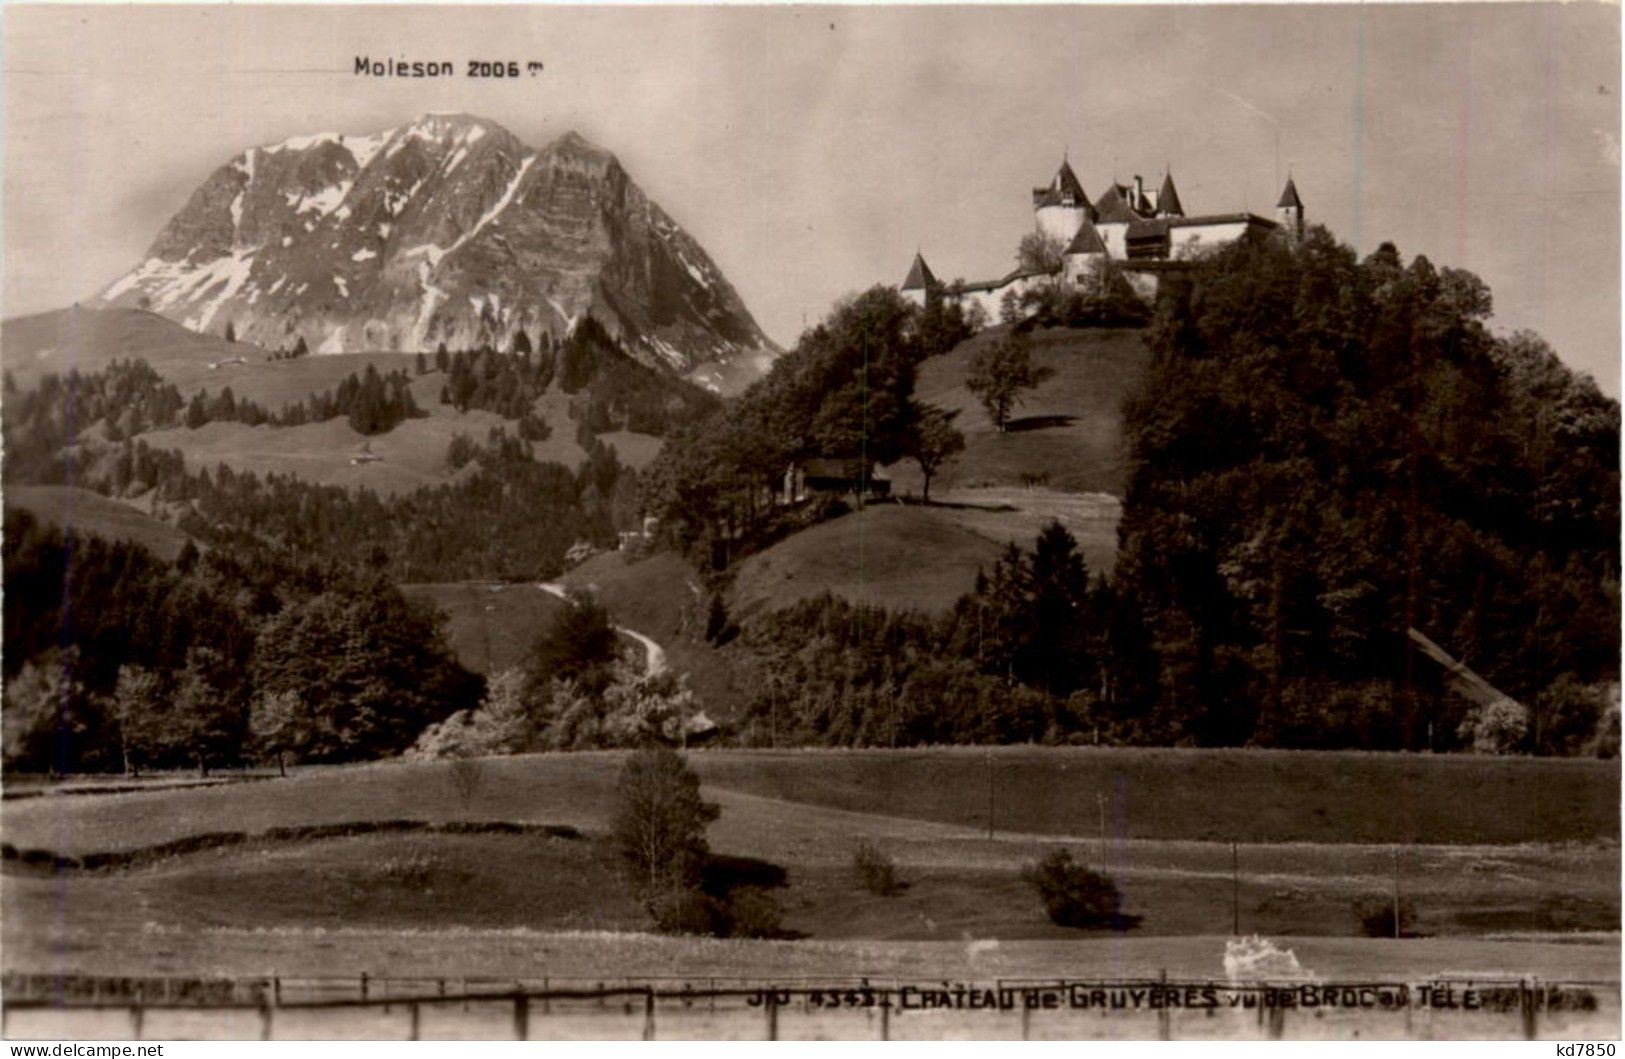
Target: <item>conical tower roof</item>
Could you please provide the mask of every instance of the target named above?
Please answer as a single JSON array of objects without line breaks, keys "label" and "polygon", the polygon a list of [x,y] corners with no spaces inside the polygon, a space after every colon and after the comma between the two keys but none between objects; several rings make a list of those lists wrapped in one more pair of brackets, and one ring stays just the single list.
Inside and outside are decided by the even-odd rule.
[{"label": "conical tower roof", "polygon": [[927,265],[921,253],[917,252],[902,286],[900,290],[927,290],[934,289],[940,286],[939,282]]},{"label": "conical tower roof", "polygon": [[1107,254],[1107,248],[1102,238],[1092,222],[1086,217],[1075,236],[1064,252],[1068,256],[1082,254]]},{"label": "conical tower roof", "polygon": [[1171,176],[1171,172],[1167,172],[1157,197],[1157,214],[1161,216],[1183,216],[1184,212]]},{"label": "conical tower roof", "polygon": [[1075,202],[1081,205],[1088,205],[1088,200],[1081,184],[1071,167],[1068,160],[1064,159],[1052,183],[1052,188],[1063,195],[1069,194]]},{"label": "conical tower roof", "polygon": [[1277,204],[1277,208],[1285,208],[1290,207],[1302,209],[1303,205],[1296,188],[1293,180],[1290,175]]}]

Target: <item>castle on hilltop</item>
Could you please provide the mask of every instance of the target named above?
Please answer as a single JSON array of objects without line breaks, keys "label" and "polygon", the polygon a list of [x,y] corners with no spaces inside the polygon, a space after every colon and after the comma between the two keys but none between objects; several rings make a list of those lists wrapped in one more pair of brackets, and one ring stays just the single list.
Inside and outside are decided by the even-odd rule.
[{"label": "castle on hilltop", "polygon": [[1102,268],[1118,269],[1143,296],[1154,292],[1156,275],[1184,267],[1197,255],[1254,233],[1285,232],[1296,237],[1304,231],[1304,207],[1292,178],[1288,178],[1275,210],[1275,220],[1247,212],[1186,215],[1170,172],[1155,192],[1149,191],[1138,174],[1128,186],[1114,182],[1092,203],[1066,159],[1048,185],[1031,191],[1037,231],[1062,248],[1058,267],[1021,267],[997,279],[946,284],[939,281],[918,251],[900,289],[905,297],[921,306],[935,300],[980,305],[991,320],[999,318],[1001,301],[1012,291],[1018,296],[1042,283],[1061,282],[1069,286],[1082,286]]}]

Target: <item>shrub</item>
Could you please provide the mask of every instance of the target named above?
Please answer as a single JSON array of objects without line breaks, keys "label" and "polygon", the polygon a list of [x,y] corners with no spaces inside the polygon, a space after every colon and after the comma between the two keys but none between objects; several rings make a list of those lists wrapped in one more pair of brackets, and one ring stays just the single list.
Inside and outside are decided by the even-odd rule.
[{"label": "shrub", "polygon": [[1021,877],[1035,889],[1051,921],[1058,925],[1079,928],[1115,925],[1119,917],[1121,899],[1118,890],[1110,879],[1080,864],[1074,863],[1068,850],[1056,850],[1038,862],[1025,866]]},{"label": "shrub", "polygon": [[854,850],[852,866],[855,878],[861,888],[879,896],[890,896],[902,891],[903,885],[898,878],[894,861],[871,841],[865,839],[859,841]]},{"label": "shrub", "polygon": [[[1374,897],[1363,897],[1355,901],[1353,910],[1364,936],[1372,938],[1396,938],[1394,918],[1394,902],[1391,895]],[[1399,937],[1414,937],[1414,908],[1410,898],[1402,897],[1399,903]]]},{"label": "shrub", "polygon": [[449,777],[451,785],[465,808],[469,806],[482,785],[483,779],[483,766],[479,760],[467,757],[460,757],[452,760],[449,766]]},{"label": "shrub", "polygon": [[729,898],[726,911],[728,915],[727,934],[734,937],[767,939],[785,937],[785,932],[782,923],[783,910],[776,898],[764,889],[757,887],[745,887],[733,892]]},{"label": "shrub", "polygon": [[731,924],[727,903],[692,887],[673,886],[645,896],[645,904],[658,930],[664,933],[718,936],[726,936]]}]

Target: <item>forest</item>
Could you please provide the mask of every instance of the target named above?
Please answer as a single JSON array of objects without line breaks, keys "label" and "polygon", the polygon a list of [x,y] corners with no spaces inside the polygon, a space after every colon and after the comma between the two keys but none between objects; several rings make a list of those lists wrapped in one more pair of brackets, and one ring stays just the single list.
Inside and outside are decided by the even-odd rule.
[{"label": "forest", "polygon": [[[1051,739],[1182,745],[1612,753],[1618,745],[1619,573],[1619,407],[1530,333],[1491,334],[1491,291],[1472,273],[1402,258],[1388,243],[1363,260],[1319,227],[1300,239],[1241,240],[1163,284],[1147,333],[1152,368],[1124,415],[1130,470],[1115,570],[1090,581],[1059,526],[998,562],[947,621],[816,600],[743,629],[737,650],[762,676],[752,731],[771,713],[780,738],[825,743]],[[672,439],[645,486],[672,545],[711,565],[724,585],[732,563],[797,525],[767,500],[777,468],[810,452],[883,461],[905,456],[924,410],[911,400],[913,371],[926,355],[918,318],[880,287],[840,305],[733,408]],[[1449,691],[1443,670],[1418,652],[1410,628],[1440,641],[1523,711],[1498,717]],[[1001,680],[998,710],[983,683]]]},{"label": "forest", "polygon": [[[1147,379],[1122,413],[1129,469],[1114,569],[1089,571],[1074,538],[1058,523],[989,564],[952,611],[934,616],[853,604],[827,595],[734,622],[724,600],[741,559],[819,520],[843,517],[847,503],[830,496],[795,506],[774,497],[787,465],[810,456],[843,462],[859,481],[877,465],[941,457],[952,418],[915,395],[918,367],[966,338],[974,324],[951,308],[916,309],[886,287],[844,298],[752,387],[728,405],[634,363],[594,324],[536,351],[436,353],[448,404],[491,409],[516,424],[453,443],[454,480],[391,498],[220,468],[195,469],[133,434],[178,420],[189,406],[143,364],[7,392],[6,481],[70,483],[118,496],[146,495],[198,544],[169,565],[130,545],[73,537],[8,511],[5,540],[7,765],[98,768],[229,761],[293,747],[302,760],[349,760],[425,746],[577,747],[656,737],[686,716],[691,693],[623,674],[598,686],[498,682],[491,694],[452,661],[433,619],[406,604],[392,585],[420,581],[553,578],[576,541],[610,547],[617,531],[656,516],[660,545],[687,556],[711,593],[707,640],[747,694],[730,728],[742,744],[835,745],[1007,742],[1497,751],[1557,755],[1618,753],[1620,408],[1531,333],[1493,334],[1491,292],[1476,276],[1383,246],[1364,259],[1317,227],[1300,239],[1244,239],[1166,279],[1149,317]],[[554,381],[570,397],[588,459],[577,469],[534,459],[531,406]],[[1442,644],[1509,699],[1493,709],[1452,692],[1446,670],[1419,651],[1410,629]],[[304,408],[405,409],[403,374],[372,374]],[[642,475],[625,468],[597,434],[622,428],[664,434],[667,443]],[[95,445],[84,428],[108,425]]]}]

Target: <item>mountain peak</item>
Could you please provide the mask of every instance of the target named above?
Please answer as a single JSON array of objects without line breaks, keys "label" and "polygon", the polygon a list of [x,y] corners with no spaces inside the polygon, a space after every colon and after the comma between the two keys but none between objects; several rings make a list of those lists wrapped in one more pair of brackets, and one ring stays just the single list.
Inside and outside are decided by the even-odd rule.
[{"label": "mountain peak", "polygon": [[406,128],[426,130],[464,129],[479,126],[495,131],[507,131],[496,122],[465,112],[441,111],[429,111],[415,117]]},{"label": "mountain peak", "polygon": [[318,134],[239,154],[210,177],[165,227],[140,265],[102,291],[102,304],[148,308],[199,332],[220,334],[229,322],[238,336],[272,349],[287,348],[300,339],[315,353],[434,350],[443,341],[448,348],[509,347],[522,329],[534,343],[543,331],[559,337],[590,313],[645,363],[699,378],[734,378],[725,366],[746,362],[758,370],[777,352],[706,252],[638,187],[611,153],[570,129],[536,152],[495,122],[472,114],[430,112],[370,135]]},{"label": "mountain peak", "polygon": [[551,153],[582,157],[616,160],[612,152],[591,142],[574,129],[569,129],[549,143],[546,149]]}]

